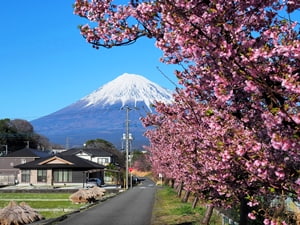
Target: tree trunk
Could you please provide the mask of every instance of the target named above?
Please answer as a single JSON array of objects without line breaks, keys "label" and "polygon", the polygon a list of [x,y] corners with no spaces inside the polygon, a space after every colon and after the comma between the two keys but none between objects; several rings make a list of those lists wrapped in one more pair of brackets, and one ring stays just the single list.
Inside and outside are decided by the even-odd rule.
[{"label": "tree trunk", "polygon": [[240,220],[239,225],[247,225],[248,219],[248,215],[249,209],[247,205],[247,201],[248,202],[245,198],[242,198],[240,202]]},{"label": "tree trunk", "polygon": [[177,196],[180,197],[181,197],[183,186],[183,182],[182,182],[178,185],[179,187],[178,186]]},{"label": "tree trunk", "polygon": [[173,179],[171,179],[171,188],[174,188],[175,180]]},{"label": "tree trunk", "polygon": [[194,210],[196,206],[199,200],[200,199],[196,196],[195,196],[192,206],[192,207]]},{"label": "tree trunk", "polygon": [[190,195],[190,191],[186,191],[184,196],[182,200],[182,202],[186,203],[187,202]]},{"label": "tree trunk", "polygon": [[163,182],[165,184],[163,185],[169,186],[169,183],[170,179],[166,178],[165,178]]},{"label": "tree trunk", "polygon": [[280,196],[279,203],[274,212],[274,213],[273,217],[276,218],[278,217],[284,212],[285,208],[285,198],[282,197],[284,196]]},{"label": "tree trunk", "polygon": [[210,220],[213,212],[214,206],[212,205],[208,205],[203,219],[202,222],[203,225],[209,225]]},{"label": "tree trunk", "polygon": [[180,185],[180,183],[176,183],[173,187],[176,191],[177,193]]}]

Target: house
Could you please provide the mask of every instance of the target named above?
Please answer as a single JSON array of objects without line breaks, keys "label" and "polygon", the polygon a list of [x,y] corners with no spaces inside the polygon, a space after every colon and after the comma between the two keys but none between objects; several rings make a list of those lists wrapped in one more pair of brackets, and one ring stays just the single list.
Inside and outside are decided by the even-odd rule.
[{"label": "house", "polygon": [[96,148],[98,149],[88,148],[73,148],[71,149],[70,149],[61,153],[63,155],[75,155],[81,158],[89,160],[96,163],[101,164],[106,166],[110,164],[118,164],[118,157],[117,155],[107,151],[104,149]]},{"label": "house", "polygon": [[28,163],[20,164],[13,167],[20,169],[20,173],[18,174],[18,178],[22,184],[41,185],[46,184],[44,185],[79,184],[84,184],[89,177],[90,174],[96,175],[98,177],[103,179],[103,171],[105,166],[93,162],[89,160],[83,159],[75,155],[66,155],[58,154],[43,158],[37,159]]},{"label": "house", "polygon": [[25,148],[20,150],[12,152],[4,156],[0,157],[0,185],[8,185],[15,184],[18,180],[19,169],[14,167],[15,166],[21,164],[27,163],[35,160],[41,158],[47,157],[51,155],[51,153],[47,151],[42,151],[35,149],[27,148]]},{"label": "house", "polygon": [[[75,155],[83,159],[89,160],[95,163],[101,164],[107,167],[104,171],[103,177],[102,181],[107,184],[117,184],[121,182],[121,173],[120,171],[123,163],[122,162],[122,154],[118,151],[117,150],[114,152],[107,150],[103,148],[73,148],[68,150],[61,153],[61,155]],[[94,175],[96,174],[90,174],[90,177],[98,177]]]}]

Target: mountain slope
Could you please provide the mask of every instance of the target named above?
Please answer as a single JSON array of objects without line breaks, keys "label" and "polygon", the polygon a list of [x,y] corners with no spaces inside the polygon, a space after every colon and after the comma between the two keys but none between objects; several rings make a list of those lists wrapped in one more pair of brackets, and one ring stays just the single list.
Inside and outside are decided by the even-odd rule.
[{"label": "mountain slope", "polygon": [[155,101],[168,101],[171,97],[170,92],[154,83],[143,77],[138,75],[130,74],[125,73],[114,80],[103,86],[96,91],[89,95],[83,98],[82,101],[86,101],[87,103],[85,107],[100,105],[104,107],[108,105],[113,105],[121,102],[122,106],[126,105],[129,102],[133,102],[135,103],[143,101],[148,107],[151,111],[150,105]]},{"label": "mountain slope", "polygon": [[58,111],[44,117],[31,121],[36,132],[44,135],[49,138],[51,142],[70,146],[79,145],[90,139],[101,138],[112,142],[115,146],[120,147],[122,134],[125,132],[126,116],[126,110],[123,110],[124,106],[128,106],[131,109],[129,113],[129,128],[134,137],[133,147],[140,148],[141,145],[145,144],[146,140],[143,136],[144,129],[139,119],[141,116],[145,116],[147,112],[152,112],[151,104],[157,101],[171,103],[172,99],[172,94],[170,90],[165,89],[143,77],[139,75],[125,73],[112,81],[104,85],[97,90],[82,98],[78,101]]}]

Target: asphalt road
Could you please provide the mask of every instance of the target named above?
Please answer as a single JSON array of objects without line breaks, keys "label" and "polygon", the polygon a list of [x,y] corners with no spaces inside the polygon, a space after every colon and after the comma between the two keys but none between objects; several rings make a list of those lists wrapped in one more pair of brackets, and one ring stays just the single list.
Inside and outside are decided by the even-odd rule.
[{"label": "asphalt road", "polygon": [[151,223],[152,210],[154,202],[155,190],[155,184],[150,180],[146,179],[145,181],[129,190],[114,197],[91,208],[77,214],[70,215],[68,218],[56,224],[63,225],[150,225]]}]

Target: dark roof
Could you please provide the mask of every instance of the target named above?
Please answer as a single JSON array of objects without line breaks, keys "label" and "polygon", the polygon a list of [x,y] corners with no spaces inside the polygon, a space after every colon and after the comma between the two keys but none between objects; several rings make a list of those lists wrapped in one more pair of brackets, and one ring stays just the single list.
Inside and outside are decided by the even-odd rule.
[{"label": "dark roof", "polygon": [[14,158],[19,157],[26,158],[24,157],[37,158],[44,158],[49,156],[52,154],[48,151],[43,151],[35,149],[29,148],[26,148],[16,151],[10,153],[3,157],[14,157]]},{"label": "dark roof", "polygon": [[[91,161],[89,160],[83,159],[74,155],[64,155],[59,154],[45,158],[41,158],[24,164],[16,165],[15,168],[26,169],[49,169],[53,168],[60,169],[77,169],[84,170],[99,169],[103,169],[106,167],[105,166]],[[45,162],[52,159],[53,157],[53,159],[57,158],[70,163],[72,164],[60,164],[62,163],[55,164],[53,163],[47,164],[48,163],[42,164],[39,163]]]},{"label": "dark roof", "polygon": [[109,152],[104,149],[98,149],[100,148],[95,149],[89,148],[73,148],[71,149],[70,149],[61,153],[63,155],[75,155],[81,152],[83,152],[94,157],[109,157],[114,156],[114,154]]}]

